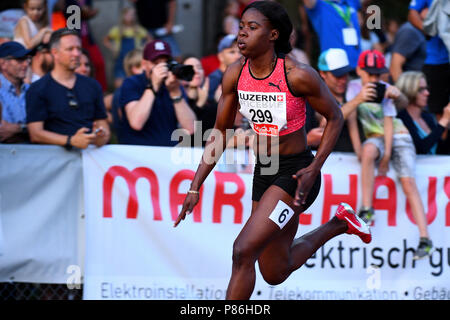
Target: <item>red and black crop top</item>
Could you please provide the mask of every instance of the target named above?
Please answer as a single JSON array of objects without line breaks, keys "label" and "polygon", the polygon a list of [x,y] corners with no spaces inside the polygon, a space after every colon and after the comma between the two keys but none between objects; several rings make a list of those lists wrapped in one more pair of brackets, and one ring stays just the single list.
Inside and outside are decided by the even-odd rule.
[{"label": "red and black crop top", "polygon": [[285,61],[283,57],[277,57],[276,63],[273,71],[266,77],[262,79],[255,78],[251,73],[247,58],[239,76],[237,89],[240,106],[239,112],[248,119],[253,129],[258,135],[280,136],[288,134],[298,130],[304,125],[306,116],[305,101],[305,97],[298,97],[294,96],[288,86],[285,68]]}]

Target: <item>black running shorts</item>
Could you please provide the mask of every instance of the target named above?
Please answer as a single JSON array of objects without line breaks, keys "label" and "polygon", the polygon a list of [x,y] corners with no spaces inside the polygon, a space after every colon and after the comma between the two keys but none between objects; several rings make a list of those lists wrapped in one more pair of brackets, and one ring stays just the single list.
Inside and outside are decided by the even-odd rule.
[{"label": "black running shorts", "polygon": [[[257,158],[255,166],[253,179],[252,198],[253,201],[259,201],[266,190],[272,185],[278,186],[288,193],[291,197],[295,198],[295,193],[297,186],[297,179],[292,178],[292,175],[296,173],[299,170],[308,166],[313,161],[314,156],[309,148],[301,153],[289,155],[279,155],[279,162],[278,171],[272,175],[261,175],[261,168],[270,167],[271,163],[267,164],[262,164]],[[303,210],[306,210],[315,200],[320,190],[321,182],[321,174],[319,173],[309,193]]]}]

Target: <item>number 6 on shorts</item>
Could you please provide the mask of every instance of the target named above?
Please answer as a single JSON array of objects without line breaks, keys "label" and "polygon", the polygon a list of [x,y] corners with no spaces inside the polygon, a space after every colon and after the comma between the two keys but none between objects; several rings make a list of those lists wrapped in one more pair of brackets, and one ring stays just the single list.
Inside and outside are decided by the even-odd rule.
[{"label": "number 6 on shorts", "polygon": [[280,200],[277,204],[277,205],[270,215],[269,218],[270,219],[282,229],[287,224],[294,214],[294,210],[287,205],[287,204]]}]

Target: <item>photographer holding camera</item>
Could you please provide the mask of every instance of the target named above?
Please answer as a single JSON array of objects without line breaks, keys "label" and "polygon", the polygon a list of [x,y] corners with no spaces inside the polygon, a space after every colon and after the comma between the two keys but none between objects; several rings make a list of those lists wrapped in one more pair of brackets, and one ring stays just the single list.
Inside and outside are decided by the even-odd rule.
[{"label": "photographer holding camera", "polygon": [[186,130],[187,135],[194,134],[194,123],[196,116],[187,103],[187,98],[179,80],[191,80],[193,75],[192,67],[179,64],[173,61],[170,46],[162,40],[155,40],[148,43],[144,49],[142,64],[144,70],[142,74],[132,76],[125,79],[121,88],[120,103],[124,117],[124,129],[120,143],[125,144],[161,146],[174,146],[179,141],[171,141],[172,132],[180,127]]}]

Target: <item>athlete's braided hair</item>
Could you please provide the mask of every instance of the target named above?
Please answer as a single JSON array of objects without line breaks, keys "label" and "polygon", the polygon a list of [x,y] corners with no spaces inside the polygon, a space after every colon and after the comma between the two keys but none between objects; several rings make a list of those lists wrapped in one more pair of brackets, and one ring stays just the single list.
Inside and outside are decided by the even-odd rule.
[{"label": "athlete's braided hair", "polygon": [[255,1],[248,5],[244,10],[242,16],[247,10],[252,8],[257,10],[267,18],[271,24],[273,28],[279,30],[279,36],[275,43],[275,51],[278,53],[282,53],[286,54],[293,50],[289,40],[293,29],[293,27],[289,17],[286,11],[283,6],[276,2],[272,1]]}]

